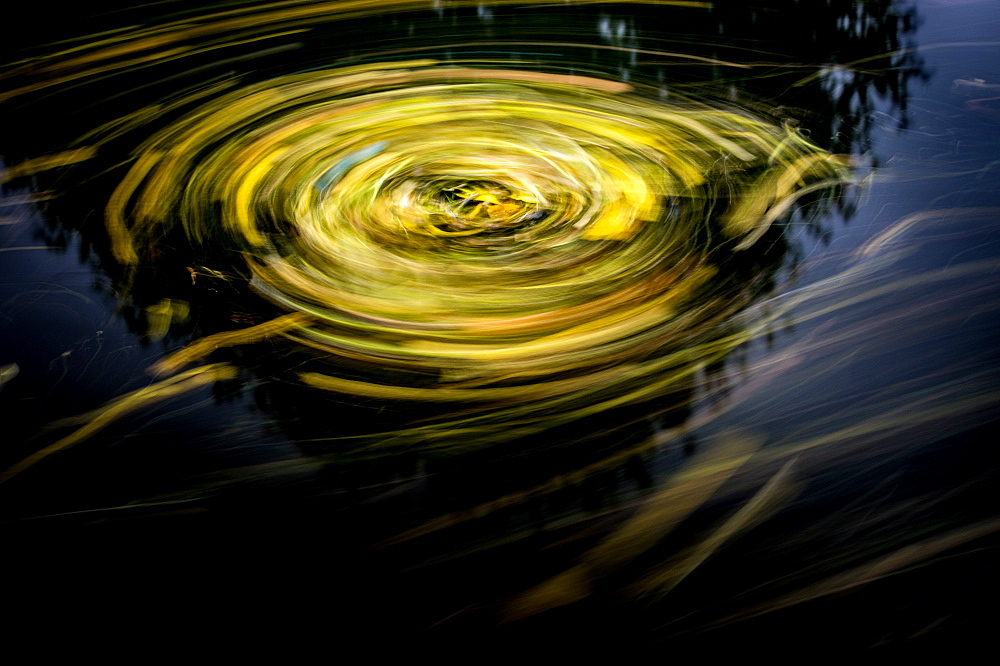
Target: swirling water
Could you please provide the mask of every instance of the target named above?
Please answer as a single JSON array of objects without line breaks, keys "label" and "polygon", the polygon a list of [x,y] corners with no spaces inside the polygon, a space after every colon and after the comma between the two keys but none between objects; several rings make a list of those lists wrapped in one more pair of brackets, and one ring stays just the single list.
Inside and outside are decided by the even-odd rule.
[{"label": "swirling water", "polygon": [[713,645],[720,635],[753,645],[793,636],[860,647],[977,637],[997,521],[989,487],[996,473],[990,438],[996,419],[996,241],[1000,8],[989,2],[671,3],[372,3],[358,2],[130,8],[75,20],[26,19],[3,77],[2,376],[4,528],[16,540],[25,598],[101,591],[145,608],[158,624],[186,594],[192,616],[209,599],[237,617],[291,607],[290,617],[333,631],[566,638],[586,626],[592,636]]}]

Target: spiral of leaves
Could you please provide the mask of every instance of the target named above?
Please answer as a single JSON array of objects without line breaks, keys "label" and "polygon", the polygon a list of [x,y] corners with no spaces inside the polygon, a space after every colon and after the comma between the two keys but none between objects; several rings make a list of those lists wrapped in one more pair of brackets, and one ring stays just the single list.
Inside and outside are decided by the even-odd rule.
[{"label": "spiral of leaves", "polygon": [[[754,297],[752,288],[719,288],[717,252],[746,252],[804,194],[842,182],[845,166],[792,130],[742,112],[689,102],[667,105],[647,99],[619,81],[529,71],[445,66],[430,60],[299,73],[220,96],[156,133],[141,148],[106,212],[116,255],[124,264],[138,261],[142,241],[161,227],[179,225],[193,242],[234,248],[245,255],[255,290],[300,318],[290,320],[285,335],[355,368],[351,372],[303,373],[300,379],[317,388],[368,398],[466,405],[464,416],[396,433],[408,441],[509,438],[657,395],[747,340],[750,331],[720,333],[720,326]],[[406,369],[392,385],[357,368]]]}]

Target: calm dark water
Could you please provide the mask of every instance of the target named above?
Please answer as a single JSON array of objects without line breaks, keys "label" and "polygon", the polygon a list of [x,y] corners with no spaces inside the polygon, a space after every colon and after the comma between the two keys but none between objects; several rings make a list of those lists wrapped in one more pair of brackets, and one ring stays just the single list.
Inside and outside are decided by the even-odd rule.
[{"label": "calm dark water", "polygon": [[[211,18],[212,7],[152,5],[55,19],[43,8],[24,8],[9,34],[0,150],[6,169],[0,206],[0,417],[4,426],[2,511],[13,603],[38,618],[57,606],[66,625],[120,623],[161,634],[185,626],[296,631],[341,642],[372,635],[451,640],[474,636],[515,642],[531,638],[580,647],[596,641],[775,649],[799,645],[856,650],[983,642],[996,583],[997,270],[1000,266],[1000,4],[985,0],[716,3],[712,6],[618,4],[390,6],[292,3]],[[426,377],[411,367],[327,354],[292,334],[217,345],[190,365],[223,363],[235,370],[203,385],[117,411],[115,400],[157,385],[148,368],[199,339],[264,324],[291,309],[250,280],[243,248],[226,236],[199,245],[168,224],[154,228],[133,265],[116,252],[106,210],[149,142],[213,99],[297,73],[411,60],[626,82],[649,104],[701,103],[793,125],[819,150],[850,157],[844,182],[802,198],[748,251],[735,251],[711,233],[691,236],[715,272],[698,313],[730,298],[733,304],[685,344],[721,345],[675,382],[654,374],[561,404],[538,399],[538,411],[499,403],[466,435],[452,405],[313,388],[300,373],[314,371],[384,385],[426,386]],[[191,183],[186,192],[216,226],[231,213]],[[179,226],[185,202],[165,199],[152,216]],[[450,108],[460,124],[461,107],[444,96],[427,110]],[[629,363],[661,359],[662,343]],[[712,206],[727,207],[731,196],[718,189]],[[209,145],[191,163],[213,164]],[[72,152],[97,143],[94,155]]]}]

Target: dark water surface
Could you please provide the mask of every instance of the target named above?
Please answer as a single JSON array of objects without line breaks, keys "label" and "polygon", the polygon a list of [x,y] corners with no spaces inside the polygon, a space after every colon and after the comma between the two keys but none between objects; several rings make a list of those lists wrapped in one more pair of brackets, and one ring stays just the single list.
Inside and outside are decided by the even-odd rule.
[{"label": "dark water surface", "polygon": [[[1000,261],[1000,3],[989,0],[775,2],[741,3],[277,3],[265,6],[162,3],[51,16],[44,6],[23,8],[9,26],[0,97],[0,157],[0,418],[4,427],[0,505],[10,605],[35,624],[126,626],[158,633],[292,630],[333,642],[392,637],[532,639],[577,646],[620,641],[722,649],[861,649],[984,643],[997,584],[998,272]],[[630,122],[657,117],[657,108],[719,114],[718,132],[767,133],[772,164],[738,163],[709,138],[685,154],[698,176],[672,190],[642,160],[674,149]],[[327,155],[328,135],[255,135],[294,116],[313,126],[329,98],[302,98],[273,82],[288,76],[361,95],[326,70],[366,66],[387,71],[365,83],[371,123]],[[351,235],[411,181],[444,225]],[[749,231],[733,231],[740,204],[787,186],[790,206]],[[392,69],[429,72],[418,108],[393,97]],[[201,109],[221,110],[218,133],[200,143],[180,141]],[[519,329],[556,312],[583,317],[528,340]],[[590,311],[632,289],[655,310]],[[588,118],[610,123],[607,151],[574,133]],[[154,377],[155,365],[213,334],[204,352]],[[640,230],[557,231],[625,220],[631,211],[649,218]],[[270,333],[258,328],[291,312],[312,318]],[[163,168],[131,190],[122,190],[147,159]],[[238,220],[247,210],[269,243],[257,247]],[[505,131],[483,130],[498,108],[516,118]],[[278,260],[317,281],[302,287],[276,268]],[[464,331],[503,320],[500,332],[471,340]],[[355,269],[309,273],[318,256]],[[770,178],[773,164],[802,164],[800,175]],[[454,67],[505,73],[472,81]],[[371,185],[407,159],[420,166]],[[115,241],[118,209],[130,241]],[[348,108],[329,127],[359,122]],[[279,151],[310,145],[283,163]],[[509,182],[500,195],[472,192]],[[543,340],[552,353],[523,352]],[[462,392],[497,389],[488,399]]]}]

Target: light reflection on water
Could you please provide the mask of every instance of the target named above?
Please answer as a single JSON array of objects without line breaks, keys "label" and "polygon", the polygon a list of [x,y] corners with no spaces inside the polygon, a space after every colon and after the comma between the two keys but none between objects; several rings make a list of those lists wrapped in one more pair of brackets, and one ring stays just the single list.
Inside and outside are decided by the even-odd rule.
[{"label": "light reflection on water", "polygon": [[[951,571],[903,575],[898,586],[873,580],[946,555],[977,570],[976,548],[997,527],[979,493],[996,471],[982,445],[996,417],[996,163],[998,133],[995,100],[956,93],[955,80],[1000,82],[983,64],[998,46],[965,32],[972,25],[997,27],[996,6],[970,3],[965,14],[942,16],[932,3],[911,14],[892,3],[843,3],[813,13],[807,25],[828,25],[803,47],[780,41],[765,12],[743,10],[614,5],[564,8],[440,5],[434,12],[388,15],[315,25],[309,3],[278,28],[254,20],[230,26],[261,43],[215,48],[153,69],[166,83],[152,85],[144,73],[107,75],[88,62],[15,73],[10,118],[32,130],[9,138],[10,180],[3,195],[4,352],[3,417],[20,436],[6,452],[5,526],[44,553],[50,540],[80,533],[108,548],[132,537],[201,545],[205,562],[276,536],[289,545],[274,562],[305,560],[328,593],[346,567],[360,572],[342,604],[362,617],[385,612],[372,590],[397,605],[386,621],[397,628],[556,632],[576,622],[664,641],[758,613],[796,624],[782,609],[804,607],[807,637],[849,632],[859,646],[904,640],[944,617],[938,636],[964,635],[976,625],[964,597],[940,592]],[[428,57],[466,66],[546,72],[537,88],[488,89],[493,105],[562,100],[569,76],[633,83],[643,98],[673,105],[696,102],[805,125],[815,149],[850,153],[854,186],[791,210],[780,227],[724,232],[742,193],[775,186],[753,169],[717,171],[718,155],[699,165],[714,187],[698,194],[637,175],[660,190],[592,181],[598,194],[576,205],[585,168],[628,169],[635,136],[623,141],[624,167],[594,152],[566,169],[545,173],[541,162],[580,139],[572,130],[508,167],[498,187],[496,164],[472,167],[462,154],[501,141],[449,108],[447,121],[463,138],[428,136],[424,144],[441,172],[474,168],[475,183],[416,175],[426,189],[375,189],[364,205],[366,161],[377,178],[398,157],[366,139],[329,155],[320,147],[307,155],[329,169],[290,159],[280,172],[302,183],[352,170],[356,181],[337,197],[361,216],[412,194],[428,216],[452,215],[445,228],[412,221],[406,237],[469,233],[507,251],[513,238],[525,248],[585,241],[545,235],[566,219],[604,225],[590,244],[646,242],[650,251],[556,265],[598,272],[545,293],[567,313],[582,312],[573,334],[542,328],[571,360],[527,354],[530,371],[502,361],[512,353],[489,348],[497,368],[384,350],[412,333],[476,313],[478,326],[548,313],[504,294],[519,283],[482,287],[455,312],[412,304],[421,288],[382,279],[396,264],[381,265],[353,294],[364,315],[363,335],[343,334],[344,321],[319,311],[329,291],[254,289],[234,250],[253,253],[253,233],[235,223],[244,240],[210,229],[192,250],[172,227],[259,214],[214,209],[214,199],[235,200],[268,154],[251,155],[243,173],[205,146],[186,175],[193,196],[156,209],[169,169],[120,198],[136,261],[105,231],[107,202],[152,151],[177,147],[147,139],[180,131],[185,114],[247,83],[267,92],[276,76],[334,66],[400,62]],[[650,256],[690,269],[658,278],[668,295],[690,280],[697,296],[679,311],[694,322],[674,333],[669,317],[650,327],[643,313],[593,309],[591,302],[650,281]],[[228,374],[174,393],[160,390],[145,370],[210,335],[218,335],[189,363],[224,363]],[[134,121],[107,126],[97,157],[61,167],[31,169],[29,160],[52,154],[73,163],[69,140],[130,112]],[[620,220],[682,220],[694,209],[683,238],[644,236]],[[274,181],[265,205],[300,197],[300,210],[316,204],[315,190]],[[46,133],[51,115],[88,90],[86,113]],[[289,311],[303,309],[325,324],[257,329]],[[198,190],[197,172],[213,158],[232,184]],[[629,373],[602,336],[624,325]],[[917,608],[859,629],[841,615],[892,614],[909,603]],[[776,631],[766,620],[724,625],[728,635]],[[426,249],[383,234],[405,259],[427,261]],[[339,246],[333,253],[367,267],[371,248]],[[814,602],[844,589],[857,591],[830,614]],[[321,375],[341,382],[322,396],[300,380]],[[469,265],[448,262],[422,274],[423,285]],[[504,350],[540,338],[502,327]],[[900,587],[923,588],[924,604],[891,600]],[[466,404],[468,390],[497,390],[484,407]],[[243,576],[266,578],[266,559],[253,558]],[[450,332],[429,342],[467,345],[471,341]],[[273,238],[289,233],[288,221],[268,220]],[[683,27],[659,29],[650,19],[667,15]],[[433,398],[436,371],[454,376]],[[318,234],[298,247],[313,250],[330,240]],[[603,93],[593,89],[573,104],[591,105]],[[316,229],[291,222],[296,241]],[[749,232],[752,250],[731,250]],[[767,198],[755,221],[781,201]],[[148,47],[154,61],[170,41]]]}]

